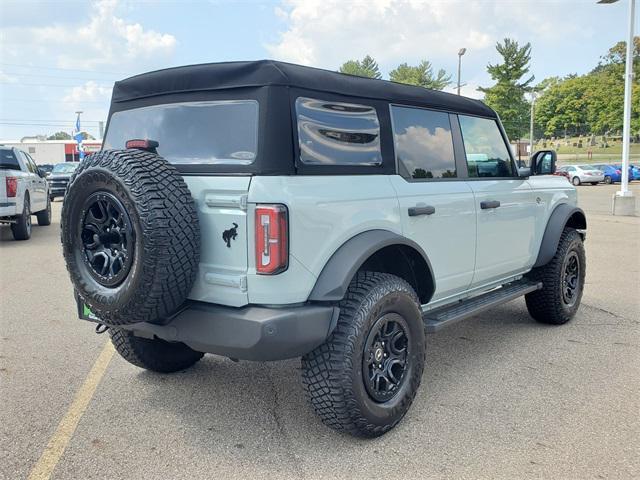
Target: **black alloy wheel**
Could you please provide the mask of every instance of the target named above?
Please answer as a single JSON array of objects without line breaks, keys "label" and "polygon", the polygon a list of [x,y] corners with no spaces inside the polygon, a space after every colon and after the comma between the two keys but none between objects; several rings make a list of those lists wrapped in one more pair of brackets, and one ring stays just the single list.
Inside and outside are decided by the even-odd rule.
[{"label": "black alloy wheel", "polygon": [[395,313],[390,313],[383,316],[372,326],[365,344],[363,355],[363,376],[367,392],[374,401],[382,403],[388,401],[397,394],[406,378],[407,362],[409,351],[409,331],[405,320],[399,315]]},{"label": "black alloy wheel", "polygon": [[571,307],[576,303],[581,286],[580,283],[580,264],[578,254],[576,251],[570,251],[564,260],[561,283],[562,293],[562,298],[564,303],[567,307]]},{"label": "black alloy wheel", "polygon": [[91,274],[98,283],[106,287],[114,287],[120,284],[125,279],[131,268],[135,251],[135,235],[130,218],[121,202],[111,193],[104,191],[98,191],[89,196],[84,203],[82,220],[80,224],[80,233],[83,249],[83,258]]}]

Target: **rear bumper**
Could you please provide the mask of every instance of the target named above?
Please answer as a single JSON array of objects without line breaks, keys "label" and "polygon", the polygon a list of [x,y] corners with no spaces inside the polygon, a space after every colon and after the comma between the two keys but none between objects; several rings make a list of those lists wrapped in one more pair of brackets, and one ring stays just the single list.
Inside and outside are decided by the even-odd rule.
[{"label": "rear bumper", "polygon": [[252,306],[236,308],[191,301],[185,308],[164,325],[145,323],[132,324],[123,327],[143,337],[158,337],[165,340],[183,342],[195,350],[239,359],[263,361],[268,360],[278,360],[302,356],[323,343],[333,330],[337,322],[339,311],[338,307],[309,304],[283,308]]},{"label": "rear bumper", "polygon": [[4,201],[0,201],[0,217],[12,217],[21,213],[18,208],[15,201],[2,200]]}]

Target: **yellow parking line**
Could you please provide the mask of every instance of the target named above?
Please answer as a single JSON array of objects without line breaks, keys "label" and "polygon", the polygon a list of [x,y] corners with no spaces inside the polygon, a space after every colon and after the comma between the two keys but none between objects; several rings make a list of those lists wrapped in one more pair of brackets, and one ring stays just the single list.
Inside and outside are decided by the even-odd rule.
[{"label": "yellow parking line", "polygon": [[72,403],[53,434],[40,458],[31,471],[28,480],[44,480],[49,479],[71,439],[82,416],[86,410],[107,368],[114,353],[114,348],[109,340],[103,348],[81,387],[76,394]]}]

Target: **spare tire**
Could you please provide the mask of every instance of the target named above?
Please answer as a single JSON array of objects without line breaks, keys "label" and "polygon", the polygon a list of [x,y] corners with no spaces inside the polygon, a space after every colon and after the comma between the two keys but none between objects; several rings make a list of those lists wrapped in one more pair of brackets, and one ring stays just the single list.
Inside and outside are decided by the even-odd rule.
[{"label": "spare tire", "polygon": [[175,312],[186,299],[196,277],[199,261],[200,231],[195,203],[185,182],[174,166],[155,153],[138,150],[106,150],[94,154],[84,159],[75,172],[69,184],[62,210],[61,223],[61,237],[66,265],[74,287],[80,298],[105,325],[116,325],[160,321]]}]

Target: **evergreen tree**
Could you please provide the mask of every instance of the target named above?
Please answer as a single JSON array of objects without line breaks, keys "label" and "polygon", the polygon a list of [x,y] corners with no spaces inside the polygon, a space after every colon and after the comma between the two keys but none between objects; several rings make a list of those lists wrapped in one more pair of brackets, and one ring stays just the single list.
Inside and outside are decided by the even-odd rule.
[{"label": "evergreen tree", "polygon": [[525,93],[532,90],[530,85],[534,79],[533,75],[523,81],[522,79],[529,71],[531,49],[530,42],[520,47],[517,41],[505,37],[504,43],[496,43],[496,49],[501,56],[503,61],[494,65],[489,64],[486,69],[496,83],[492,86],[487,88],[480,87],[478,90],[482,91],[485,95],[484,101],[499,114],[508,136],[512,139],[521,138],[528,130],[530,105],[525,98]]},{"label": "evergreen tree", "polygon": [[429,61],[423,60],[416,66],[411,66],[406,63],[403,63],[390,72],[390,80],[396,82],[414,85],[436,90],[441,90],[451,83],[451,76],[447,74],[445,70],[441,69],[434,75],[432,66]]},{"label": "evergreen tree", "polygon": [[346,62],[340,67],[339,72],[347,74],[371,78],[380,79],[381,74],[377,63],[371,56],[367,55],[361,60],[350,60]]}]

